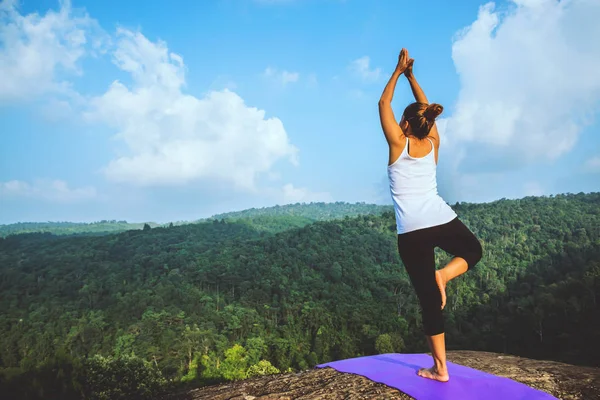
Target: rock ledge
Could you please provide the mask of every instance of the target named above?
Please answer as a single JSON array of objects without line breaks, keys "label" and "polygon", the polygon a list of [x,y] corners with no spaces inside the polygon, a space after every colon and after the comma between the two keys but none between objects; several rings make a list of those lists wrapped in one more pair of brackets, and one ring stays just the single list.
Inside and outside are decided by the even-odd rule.
[{"label": "rock ledge", "polygon": [[[200,388],[177,394],[170,395],[165,399],[174,400],[276,400],[290,400],[294,399],[309,400],[360,399],[414,399],[394,388],[377,383],[358,375],[340,373],[331,368],[316,368],[305,371],[261,377]],[[473,351],[449,351],[447,357],[449,361],[497,375],[506,377],[551,394],[558,398],[566,400],[600,400],[600,368],[575,366],[552,361],[536,360],[494,353]]]}]

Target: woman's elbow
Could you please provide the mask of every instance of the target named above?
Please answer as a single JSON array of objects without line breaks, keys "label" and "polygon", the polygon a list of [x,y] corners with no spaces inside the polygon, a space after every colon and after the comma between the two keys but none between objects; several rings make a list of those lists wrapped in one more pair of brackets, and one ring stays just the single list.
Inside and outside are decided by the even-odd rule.
[{"label": "woman's elbow", "polygon": [[378,103],[379,107],[390,106],[391,106],[391,100],[383,97],[381,97]]}]

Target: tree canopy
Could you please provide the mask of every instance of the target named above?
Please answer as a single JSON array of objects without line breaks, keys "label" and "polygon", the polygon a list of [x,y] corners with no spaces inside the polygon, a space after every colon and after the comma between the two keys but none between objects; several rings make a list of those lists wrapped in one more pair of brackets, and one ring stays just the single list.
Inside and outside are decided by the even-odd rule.
[{"label": "tree canopy", "polygon": [[[53,393],[66,398],[114,396],[146,396],[144,388],[182,384],[199,385],[275,372],[305,369],[327,361],[385,352],[426,352],[417,300],[397,253],[394,215],[390,208],[350,217],[346,204],[338,214],[332,211],[327,216],[278,214],[237,215],[184,225],[155,226],[100,236],[61,236],[48,233],[27,233],[0,238],[0,389],[19,391],[20,398],[40,398],[40,393]],[[483,204],[460,203],[452,207],[483,244],[483,258],[475,269],[447,285],[448,301],[445,313],[448,348],[495,351],[598,367],[600,327],[600,193],[582,193],[499,201]],[[438,249],[435,258],[440,267],[451,259],[449,255]],[[111,380],[105,377],[132,374],[138,378]],[[57,370],[62,371],[64,382],[57,381]]]}]

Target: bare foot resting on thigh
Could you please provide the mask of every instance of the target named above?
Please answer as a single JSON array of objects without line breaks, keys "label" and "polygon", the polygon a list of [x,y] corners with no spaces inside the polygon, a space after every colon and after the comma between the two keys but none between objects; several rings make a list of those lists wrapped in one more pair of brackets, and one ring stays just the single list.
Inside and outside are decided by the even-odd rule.
[{"label": "bare foot resting on thigh", "polygon": [[439,381],[443,382],[447,382],[449,380],[449,376],[447,372],[443,374],[438,373],[435,367],[436,366],[429,368],[423,368],[418,371],[418,375],[422,377]]},{"label": "bare foot resting on thigh", "polygon": [[441,293],[441,297],[442,301],[441,308],[442,310],[445,306],[446,302],[446,293],[445,291],[446,283],[441,274],[439,270],[437,270],[435,276],[436,274],[436,281]]}]

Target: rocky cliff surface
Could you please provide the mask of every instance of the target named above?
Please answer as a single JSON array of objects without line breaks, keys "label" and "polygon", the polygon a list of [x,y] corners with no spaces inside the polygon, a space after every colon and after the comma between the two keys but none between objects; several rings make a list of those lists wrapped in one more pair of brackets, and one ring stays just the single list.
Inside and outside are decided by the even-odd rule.
[{"label": "rocky cliff surface", "polygon": [[[315,369],[298,372],[260,377],[224,384],[200,388],[168,396],[168,400],[276,400],[301,399],[305,400],[362,399],[411,399],[413,398],[393,388],[377,383],[358,375],[340,373],[331,368]],[[549,361],[536,360],[494,353],[471,351],[449,351],[447,357],[449,361],[500,376],[506,377],[551,394],[560,399],[569,400],[600,400],[600,368],[584,367]]]}]

